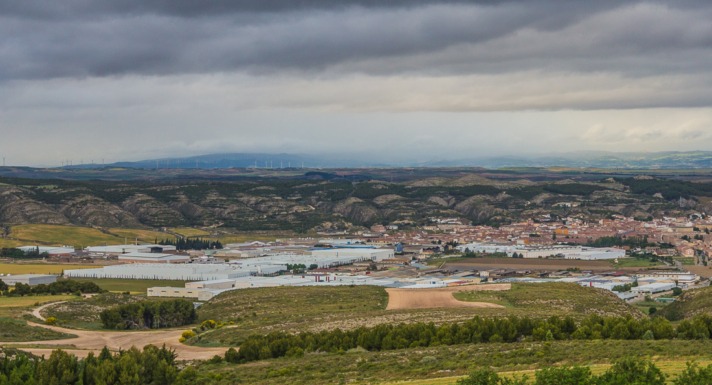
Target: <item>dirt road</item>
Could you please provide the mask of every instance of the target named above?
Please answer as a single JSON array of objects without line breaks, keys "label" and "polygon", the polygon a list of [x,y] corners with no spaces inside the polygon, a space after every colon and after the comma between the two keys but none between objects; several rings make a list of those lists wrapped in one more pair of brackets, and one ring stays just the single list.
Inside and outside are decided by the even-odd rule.
[{"label": "dirt road", "polygon": [[[35,354],[48,355],[53,348],[41,348],[41,346],[70,346],[74,348],[64,350],[82,357],[86,356],[90,352],[98,353],[106,345],[111,351],[125,350],[135,346],[140,349],[147,345],[164,346],[174,349],[179,359],[184,360],[202,360],[211,358],[215,355],[223,355],[227,348],[210,348],[198,347],[181,344],[178,340],[185,329],[156,330],[148,331],[129,331],[125,332],[111,331],[95,331],[71,329],[29,322],[29,325],[48,329],[77,336],[78,337],[58,340],[22,342],[0,342],[0,345],[11,345]],[[39,314],[43,308],[50,305],[57,305],[53,303],[34,309],[32,314],[41,319],[45,319]],[[23,349],[21,345],[32,345],[26,349]]]},{"label": "dirt road", "polygon": [[472,291],[483,290],[488,291],[492,290],[496,291],[507,290],[511,288],[511,284],[492,284],[488,285],[472,285],[430,289],[397,289],[391,288],[386,290],[389,296],[389,301],[386,310],[409,309],[438,308],[471,307],[478,308],[503,308],[503,306],[496,304],[484,302],[473,302],[459,301],[453,297],[453,293],[459,291]]}]

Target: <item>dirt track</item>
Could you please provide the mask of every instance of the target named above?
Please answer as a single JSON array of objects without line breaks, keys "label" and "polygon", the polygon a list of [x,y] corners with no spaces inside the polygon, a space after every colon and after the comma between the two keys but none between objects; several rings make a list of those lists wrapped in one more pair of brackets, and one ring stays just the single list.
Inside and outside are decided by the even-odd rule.
[{"label": "dirt track", "polygon": [[503,306],[497,304],[482,302],[471,302],[459,301],[453,297],[453,293],[459,291],[495,291],[510,290],[511,284],[492,284],[488,285],[472,285],[451,287],[432,289],[386,289],[389,295],[389,301],[386,310],[411,309],[438,308],[469,307],[484,308],[503,308]]},{"label": "dirt track", "polygon": [[[90,352],[98,353],[106,345],[111,351],[126,350],[134,346],[141,348],[147,345],[164,346],[174,349],[179,359],[184,360],[202,360],[211,358],[215,355],[223,355],[227,348],[207,348],[185,345],[178,342],[182,332],[188,329],[176,329],[156,331],[119,332],[109,331],[94,331],[71,329],[28,322],[29,325],[41,327],[52,330],[78,336],[73,338],[57,340],[22,342],[0,342],[0,345],[10,345],[40,355],[49,355],[53,349],[49,348],[45,349],[38,347],[43,345],[58,346],[71,346],[75,349],[63,349],[69,352],[84,357]],[[37,317],[44,306],[34,310],[33,314]],[[32,345],[31,348],[23,349],[20,345]]]}]

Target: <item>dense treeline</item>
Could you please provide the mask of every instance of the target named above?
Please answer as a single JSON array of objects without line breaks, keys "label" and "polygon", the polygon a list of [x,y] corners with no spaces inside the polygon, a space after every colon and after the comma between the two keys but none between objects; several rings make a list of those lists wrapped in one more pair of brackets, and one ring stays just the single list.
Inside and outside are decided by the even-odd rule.
[{"label": "dense treeline", "polygon": [[49,256],[49,254],[45,252],[40,252],[38,248],[30,250],[26,252],[20,249],[16,248],[2,248],[0,251],[0,257],[4,258],[19,259],[38,259],[45,258]]},{"label": "dense treeline", "polygon": [[299,356],[307,352],[339,352],[357,348],[376,351],[447,345],[494,342],[515,342],[525,340],[550,341],[557,340],[586,340],[609,339],[632,340],[673,339],[709,339],[712,334],[712,316],[704,315],[680,322],[676,329],[668,319],[660,317],[637,319],[630,317],[604,317],[593,315],[578,323],[571,317],[553,317],[543,320],[524,317],[492,318],[476,317],[466,322],[437,325],[430,323],[398,324],[385,324],[368,328],[364,327],[347,331],[337,330],[294,334],[279,332],[249,336],[240,346],[239,351],[229,351],[225,360],[232,362],[243,362],[287,356]]},{"label": "dense treeline", "polygon": [[679,180],[653,178],[653,179],[619,178],[617,181],[629,187],[632,193],[638,194],[653,195],[659,193],[667,200],[673,200],[682,197],[688,199],[695,196],[712,196],[712,183],[696,183]]},{"label": "dense treeline", "polygon": [[200,238],[178,238],[174,240],[166,239],[157,243],[163,245],[175,245],[177,250],[195,250],[218,249],[222,249],[223,247],[222,243],[219,241],[204,240]]},{"label": "dense treeline", "polygon": [[196,321],[197,315],[193,303],[183,299],[177,299],[165,301],[145,301],[127,304],[122,305],[105,310],[100,313],[100,318],[104,328],[111,329],[150,329],[174,327],[191,324]]},{"label": "dense treeline", "polygon": [[18,296],[39,295],[52,294],[50,295],[65,294],[79,294],[100,293],[105,291],[93,282],[82,282],[64,279],[48,284],[40,284],[33,286],[27,284],[19,283],[15,284],[14,290],[10,291],[9,286],[0,279],[0,291],[7,296]]},{"label": "dense treeline", "polygon": [[0,384],[45,385],[49,384],[64,385],[117,385],[121,384],[146,385],[185,385],[194,383],[196,373],[194,369],[188,368],[181,371],[177,368],[175,353],[171,350],[148,345],[141,351],[135,348],[113,354],[105,348],[97,357],[91,352],[86,359],[80,359],[61,350],[53,351],[47,360],[14,350],[1,350],[0,367]]},{"label": "dense treeline", "polygon": [[[666,377],[656,365],[648,360],[630,357],[617,361],[605,372],[598,376],[594,375],[588,367],[551,367],[538,370],[535,374],[533,385],[629,385],[633,384],[642,385],[666,385]],[[457,385],[522,385],[531,384],[526,376],[518,378],[511,378],[501,377],[495,372],[490,369],[481,369],[475,371],[465,378],[458,380]],[[687,368],[672,380],[672,385],[707,385],[712,384],[712,365],[705,367],[688,363]]]}]

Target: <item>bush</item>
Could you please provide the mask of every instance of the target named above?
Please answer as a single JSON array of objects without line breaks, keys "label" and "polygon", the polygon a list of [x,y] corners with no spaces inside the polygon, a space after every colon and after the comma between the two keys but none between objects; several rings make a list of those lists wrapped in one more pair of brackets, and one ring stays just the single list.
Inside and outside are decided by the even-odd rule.
[{"label": "bush", "polygon": [[47,317],[45,321],[45,324],[50,325],[56,325],[57,323],[57,318],[55,317]]}]

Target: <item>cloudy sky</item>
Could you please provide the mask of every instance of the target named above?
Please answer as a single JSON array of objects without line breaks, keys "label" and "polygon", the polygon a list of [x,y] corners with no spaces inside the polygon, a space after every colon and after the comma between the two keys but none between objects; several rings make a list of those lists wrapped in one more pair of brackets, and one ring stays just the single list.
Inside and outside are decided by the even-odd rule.
[{"label": "cloudy sky", "polygon": [[105,162],[221,152],[275,152],[321,154],[391,160],[422,160],[594,150],[627,151],[712,150],[712,1],[619,1],[513,0],[509,1],[351,0],[220,0],[208,1],[166,0],[0,0],[0,154],[10,164],[59,166],[64,160]]}]

